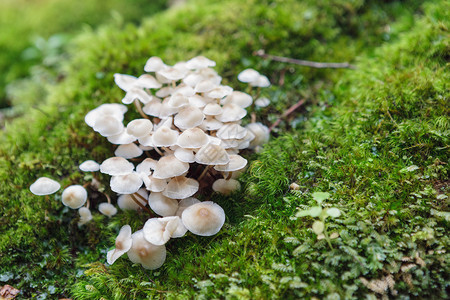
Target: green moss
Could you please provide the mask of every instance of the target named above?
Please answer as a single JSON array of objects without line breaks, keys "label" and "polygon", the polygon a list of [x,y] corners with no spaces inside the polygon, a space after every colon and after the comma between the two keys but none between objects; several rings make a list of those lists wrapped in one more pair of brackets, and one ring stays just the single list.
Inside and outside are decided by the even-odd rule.
[{"label": "green moss", "polygon": [[[448,248],[447,221],[437,213],[449,209],[435,194],[447,193],[448,163],[448,73],[445,69],[448,47],[445,1],[425,5],[363,1],[253,1],[246,3],[237,0],[221,1],[196,0],[183,7],[154,16],[139,27],[110,25],[82,33],[71,46],[70,56],[59,71],[65,77],[58,83],[48,85],[49,93],[44,102],[31,99],[38,109],[31,109],[22,117],[7,124],[0,149],[0,179],[5,182],[0,194],[0,272],[27,297],[51,293],[82,299],[104,298],[184,297],[275,298],[324,297],[361,298],[370,292],[358,278],[377,279],[392,273],[399,294],[423,297],[445,297],[445,276],[448,272],[443,251]],[[191,236],[170,241],[168,258],[163,268],[150,272],[121,258],[110,268],[103,265],[106,250],[111,246],[120,224],[130,223],[135,231],[146,217],[120,213],[110,221],[99,215],[86,228],[77,229],[76,212],[63,209],[57,195],[47,200],[30,195],[27,188],[37,177],[45,175],[63,180],[63,184],[79,183],[83,176],[76,170],[79,163],[90,158],[101,161],[112,153],[112,147],[83,124],[83,114],[101,103],[121,101],[122,92],[112,84],[112,73],[140,74],[147,58],[155,54],[171,64],[201,53],[217,61],[217,69],[227,82],[238,89],[243,87],[234,79],[240,70],[250,66],[267,74],[277,83],[284,73],[284,86],[272,86],[267,93],[275,104],[257,118],[272,120],[302,97],[308,100],[303,115],[282,123],[276,133],[281,135],[266,146],[263,152],[253,156],[249,170],[242,180],[245,184],[244,191],[231,197],[214,198],[227,211],[227,221],[220,234],[209,238]],[[310,195],[314,190],[332,193],[329,204],[342,210],[343,216],[328,223],[328,231],[340,233],[332,250],[310,230],[312,218],[294,218],[297,209],[315,204]],[[313,70],[266,61],[251,55],[257,49],[265,49],[268,53],[305,59],[333,61],[356,61],[359,70]],[[418,265],[408,271],[401,270],[403,256]],[[299,191],[289,192],[288,185],[295,181],[301,186]],[[406,168],[414,164],[420,168],[410,173]]]}]

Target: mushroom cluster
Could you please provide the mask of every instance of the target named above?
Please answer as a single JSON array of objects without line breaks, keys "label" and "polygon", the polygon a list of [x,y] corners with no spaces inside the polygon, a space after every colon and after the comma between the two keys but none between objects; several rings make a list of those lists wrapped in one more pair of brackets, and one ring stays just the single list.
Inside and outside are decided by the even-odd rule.
[{"label": "mushroom cluster", "polygon": [[[143,210],[160,217],[149,218],[140,230],[133,233],[129,225],[123,226],[116,239],[115,248],[107,253],[107,263],[112,264],[122,255],[126,253],[131,261],[149,269],[156,269],[164,263],[166,256],[165,244],[172,238],[182,237],[188,232],[202,236],[210,236],[219,232],[225,221],[225,211],[217,204],[211,201],[201,201],[195,197],[209,193],[209,189],[222,194],[229,194],[239,189],[241,184],[235,178],[246,169],[247,160],[238,153],[245,149],[258,150],[269,138],[269,130],[264,124],[253,122],[243,126],[242,119],[248,114],[246,109],[254,106],[253,96],[221,84],[222,79],[214,70],[215,62],[201,55],[185,62],[179,62],[172,66],[167,65],[159,57],[151,57],[144,66],[145,74],[138,77],[122,74],[114,74],[115,82],[125,93],[121,103],[103,104],[88,113],[84,122],[117,147],[113,156],[99,164],[91,160],[83,162],[79,167],[84,172],[100,172],[111,176],[109,189],[118,194],[117,204],[121,210]],[[92,217],[89,207],[89,199],[85,186],[73,185],[66,188],[61,195],[63,204],[73,209],[79,209],[79,226],[91,221]],[[238,79],[249,84],[249,88],[259,88],[271,85],[267,78],[251,68],[239,73]],[[106,194],[107,202],[99,203],[98,210],[110,218],[118,212]],[[124,118],[128,104],[134,104],[141,117],[124,124]],[[48,179],[41,179],[49,185],[43,190],[54,192],[60,189]],[[39,180],[30,187],[33,193]]]}]

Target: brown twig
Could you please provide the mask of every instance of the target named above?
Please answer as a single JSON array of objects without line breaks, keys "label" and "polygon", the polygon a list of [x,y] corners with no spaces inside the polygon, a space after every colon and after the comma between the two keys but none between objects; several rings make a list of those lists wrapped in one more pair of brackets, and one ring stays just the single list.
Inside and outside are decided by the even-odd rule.
[{"label": "brown twig", "polygon": [[317,62],[297,59],[278,56],[267,54],[262,50],[258,50],[253,53],[253,55],[261,57],[267,59],[269,59],[280,62],[289,63],[315,68],[341,68],[356,69],[356,67],[347,62],[341,63],[333,63]]},{"label": "brown twig", "polygon": [[279,125],[283,118],[287,117],[288,115],[292,113],[301,106],[305,103],[305,99],[301,99],[300,101],[293,105],[280,116],[274,123],[270,126],[269,131],[272,131],[275,127]]}]

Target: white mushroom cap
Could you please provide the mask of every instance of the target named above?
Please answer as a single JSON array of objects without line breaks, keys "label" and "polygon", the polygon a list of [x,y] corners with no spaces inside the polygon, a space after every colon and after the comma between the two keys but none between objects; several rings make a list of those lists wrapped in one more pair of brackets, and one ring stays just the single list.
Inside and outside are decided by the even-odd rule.
[{"label": "white mushroom cap", "polygon": [[151,89],[157,89],[161,88],[162,84],[155,79],[156,78],[148,74],[143,74],[137,79],[136,84],[138,86],[142,88]]},{"label": "white mushroom cap", "polygon": [[170,96],[174,91],[175,90],[174,88],[170,86],[165,86],[167,87],[163,87],[157,91],[156,91],[155,95],[158,97],[163,98]]},{"label": "white mushroom cap", "polygon": [[83,186],[79,185],[71,185],[64,190],[62,194],[62,202],[64,205],[69,207],[73,209],[77,209],[84,205],[86,203],[87,197],[88,195],[86,190]]},{"label": "white mushroom cap", "polygon": [[229,95],[233,92],[233,89],[231,87],[227,86],[220,85],[211,90],[207,93],[207,96],[216,99],[221,99]]},{"label": "white mushroom cap", "polygon": [[227,180],[223,179],[217,179],[213,184],[212,189],[217,192],[226,195],[230,194],[235,191],[240,189],[240,184],[238,180],[232,179]]},{"label": "white mushroom cap", "polygon": [[190,86],[183,83],[177,86],[171,94],[173,95],[176,94],[180,94],[186,97],[190,97],[195,95],[196,94],[193,88]]},{"label": "white mushroom cap", "polygon": [[256,80],[249,83],[251,86],[258,87],[268,87],[270,86],[270,82],[268,78],[264,75],[260,75]]},{"label": "white mushroom cap", "polygon": [[196,71],[202,76],[204,80],[210,80],[213,84],[217,85],[221,83],[222,77],[220,77],[214,69],[210,68],[206,68]]},{"label": "white mushroom cap", "polygon": [[45,177],[40,177],[30,186],[30,190],[33,194],[38,195],[47,195],[52,194],[58,191],[61,187],[59,183],[49,178]]},{"label": "white mushroom cap", "polygon": [[98,209],[102,214],[107,216],[110,217],[114,216],[117,212],[116,206],[115,208],[112,204],[105,202],[99,204]]},{"label": "white mushroom cap", "polygon": [[151,158],[145,158],[141,163],[136,166],[136,172],[139,173],[143,173],[147,175],[148,176],[150,176],[152,172],[150,171],[152,170],[156,167],[157,161]]},{"label": "white mushroom cap", "polygon": [[155,170],[153,174],[154,177],[160,179],[164,179],[182,175],[189,170],[189,164],[181,161],[177,159],[174,155],[166,155],[168,156],[161,157],[155,167]]},{"label": "white mushroom cap", "polygon": [[215,62],[203,56],[198,56],[191,59],[186,62],[186,67],[193,70],[201,69],[210,67],[214,67],[216,64]]},{"label": "white mushroom cap", "polygon": [[[120,195],[118,198],[117,203],[120,209],[125,210],[138,210],[141,208],[133,199],[129,194],[125,194],[127,195]],[[146,190],[146,189],[141,188],[136,192],[146,199],[148,198],[148,194]],[[134,198],[139,201],[143,206],[147,206],[147,201],[145,201],[139,197],[134,196],[136,197]]]},{"label": "white mushroom cap", "polygon": [[155,245],[150,243],[144,238],[144,234],[142,230],[139,230],[132,234],[132,245],[130,249],[127,253],[128,257],[133,263],[137,263],[141,264],[144,268],[152,270],[156,269],[162,266],[166,258],[166,249],[164,245],[160,246]]},{"label": "white mushroom cap", "polygon": [[101,135],[106,137],[120,134],[124,129],[123,122],[113,116],[109,115],[101,115],[96,118],[95,123],[93,127],[94,131],[98,132]]},{"label": "white mushroom cap", "polygon": [[197,235],[206,236],[210,236],[215,234],[220,231],[225,221],[225,213],[223,209],[218,205],[210,201],[205,201],[207,202],[203,202],[191,205],[184,210],[181,218],[183,223],[188,230]]},{"label": "white mushroom cap", "polygon": [[188,106],[180,111],[175,117],[174,120],[174,124],[179,128],[184,130],[198,126],[203,122],[204,117],[205,117],[203,113],[200,109],[196,107]]},{"label": "white mushroom cap", "polygon": [[209,103],[204,107],[203,112],[206,116],[207,115],[213,116],[221,114],[223,111],[222,107],[218,104],[216,103]]},{"label": "white mushroom cap", "polygon": [[227,164],[229,161],[229,156],[225,150],[221,146],[212,144],[210,143],[200,148],[195,157],[196,162],[201,164],[208,165],[220,165]]},{"label": "white mushroom cap", "polygon": [[158,192],[151,192],[148,198],[148,202],[151,209],[157,214],[164,217],[167,216],[174,216],[178,208],[178,201],[174,199],[169,198]]},{"label": "white mushroom cap", "polygon": [[268,141],[270,137],[270,132],[267,126],[266,126],[261,123],[251,123],[246,126],[247,129],[253,133],[255,137],[250,143],[250,149],[253,149],[257,147],[262,145]]},{"label": "white mushroom cap", "polygon": [[179,176],[171,179],[168,184],[166,188],[162,193],[165,196],[174,199],[182,199],[187,198],[193,195],[198,191],[199,187],[199,183],[196,179],[188,178],[183,176]]},{"label": "white mushroom cap", "polygon": [[194,91],[198,93],[203,93],[208,92],[214,89],[216,86],[212,81],[208,80],[202,80],[195,85]]},{"label": "white mushroom cap", "polygon": [[117,86],[122,89],[122,90],[127,91],[130,89],[135,86],[137,79],[136,77],[130,75],[115,73],[114,76],[114,80]]},{"label": "white mushroom cap", "polygon": [[123,144],[129,144],[134,142],[135,140],[136,142],[136,137],[127,133],[126,129],[124,129],[121,133],[116,135],[110,136],[107,137],[107,139],[110,143],[118,145]]},{"label": "white mushroom cap", "polygon": [[78,226],[81,226],[87,223],[92,220],[92,215],[90,210],[86,207],[80,207],[78,211],[80,216],[79,223],[78,221]]},{"label": "white mushroom cap", "polygon": [[195,87],[198,83],[204,79],[199,73],[189,73],[186,77],[182,79],[183,83],[191,87]]},{"label": "white mushroom cap", "polygon": [[174,152],[174,156],[179,160],[186,163],[191,163],[195,162],[195,155],[193,151],[194,150],[192,150],[179,147],[177,148],[176,148]]},{"label": "white mushroom cap", "polygon": [[130,104],[134,102],[136,99],[145,104],[150,102],[153,100],[153,96],[148,94],[148,93],[141,88],[137,87],[132,87],[134,88],[129,89],[126,94],[124,98],[122,99],[122,103],[126,104]]},{"label": "white mushroom cap", "polygon": [[92,172],[99,171],[100,167],[100,165],[96,162],[92,160],[87,160],[79,165],[80,170],[84,172]]},{"label": "white mushroom cap", "polygon": [[156,75],[163,76],[163,77],[168,79],[171,81],[177,81],[183,78],[187,75],[187,74],[188,73],[180,68],[168,67],[157,71]]},{"label": "white mushroom cap", "polygon": [[152,176],[144,176],[143,179],[146,189],[152,192],[161,192],[166,188],[167,184],[167,180],[165,179],[159,179],[155,178]]},{"label": "white mushroom cap", "polygon": [[189,104],[194,107],[201,108],[205,107],[209,102],[210,101],[209,98],[203,97],[200,95],[196,94],[196,95],[189,97],[188,96]]},{"label": "white mushroom cap", "polygon": [[245,108],[249,106],[253,103],[253,98],[248,94],[238,91],[234,91],[222,101],[221,102],[222,104],[226,104],[233,103],[243,108]]},{"label": "white mushroom cap", "polygon": [[143,151],[142,149],[138,147],[135,143],[131,143],[129,144],[121,145],[115,150],[114,154],[119,157],[122,157],[128,159],[138,157],[142,155]]},{"label": "white mushroom cap", "polygon": [[148,59],[144,67],[145,72],[154,72],[158,71],[167,67],[164,63],[161,58],[154,56]]},{"label": "white mushroom cap", "polygon": [[163,107],[162,102],[161,100],[156,98],[157,97],[153,97],[153,100],[145,104],[142,109],[144,113],[150,116],[159,117],[161,113],[161,111]]},{"label": "white mushroom cap", "polygon": [[260,98],[255,101],[255,105],[258,107],[266,107],[270,104],[270,100],[267,98],[263,97],[261,98]]},{"label": "white mushroom cap", "polygon": [[217,171],[226,172],[233,172],[244,168],[247,164],[247,160],[241,156],[239,155],[235,155],[231,154],[229,155],[230,159],[229,163],[228,163],[224,165],[218,165],[213,168],[217,170]]},{"label": "white mushroom cap", "polygon": [[227,124],[220,128],[217,132],[217,136],[222,139],[241,139],[245,137],[247,133],[247,129],[246,129],[238,124],[232,123],[231,124]]},{"label": "white mushroom cap", "polygon": [[118,235],[115,241],[115,249],[113,249],[107,252],[107,260],[108,264],[112,264],[121,256],[127,252],[128,252],[132,245],[132,237],[131,239],[132,232],[131,227],[128,225],[124,225],[120,230]]},{"label": "white mushroom cap", "polygon": [[206,116],[205,120],[204,120],[200,126],[201,129],[206,130],[217,130],[223,126],[223,123],[219,121],[212,116]]},{"label": "white mushroom cap", "polygon": [[187,230],[185,228],[178,216],[169,216],[171,217],[158,218],[154,218],[148,219],[143,228],[144,238],[149,242],[156,245],[163,245],[168,242],[171,237],[180,237],[185,234]]},{"label": "white mushroom cap", "polygon": [[178,210],[176,212],[176,216],[182,217],[181,216],[183,211],[188,207],[194,204],[198,203],[202,202],[201,201],[193,197],[190,197],[183,199],[180,201],[179,202]]},{"label": "white mushroom cap", "polygon": [[189,105],[189,102],[188,97],[185,96],[180,93],[175,93],[177,94],[173,94],[169,99],[167,104],[171,107],[176,108],[180,108]]},{"label": "white mushroom cap", "polygon": [[111,157],[102,162],[100,166],[100,172],[106,174],[113,176],[130,174],[134,169],[134,165],[122,157]]},{"label": "white mushroom cap", "polygon": [[216,119],[222,122],[234,122],[242,119],[247,113],[247,111],[241,107],[233,103],[229,103],[224,105],[222,114],[216,116]]},{"label": "white mushroom cap", "polygon": [[116,117],[115,118],[122,122],[125,114],[127,110],[127,108],[125,105],[116,103],[105,103],[107,104],[103,104],[87,113],[85,117],[85,121],[88,126],[93,127],[94,127],[96,119],[100,116],[104,116],[104,115]]},{"label": "white mushroom cap", "polygon": [[204,131],[198,128],[192,128],[186,130],[178,137],[177,141],[177,145],[183,148],[199,148],[208,143],[209,139],[208,140],[208,135],[204,133]]},{"label": "white mushroom cap", "polygon": [[128,134],[132,135],[138,138],[141,137],[148,135],[152,131],[153,127],[153,125],[151,121],[147,119],[136,119],[128,123],[128,124],[126,129]]},{"label": "white mushroom cap", "polygon": [[170,129],[169,127],[163,126],[162,126],[155,131],[152,136],[152,144],[157,147],[168,147],[176,144],[179,135],[178,131]]},{"label": "white mushroom cap", "polygon": [[117,193],[122,194],[132,194],[138,191],[141,187],[143,183],[142,179],[141,178],[138,173],[135,172],[124,175],[112,176],[110,182],[110,184],[111,190]]},{"label": "white mushroom cap", "polygon": [[260,75],[260,73],[253,69],[249,68],[250,69],[247,69],[238,74],[238,80],[245,83],[248,83],[256,81]]}]

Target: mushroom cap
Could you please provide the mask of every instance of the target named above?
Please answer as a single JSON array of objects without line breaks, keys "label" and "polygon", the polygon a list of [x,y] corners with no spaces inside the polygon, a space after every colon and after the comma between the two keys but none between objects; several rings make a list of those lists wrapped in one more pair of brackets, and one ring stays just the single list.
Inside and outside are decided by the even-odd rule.
[{"label": "mushroom cap", "polygon": [[150,102],[153,100],[153,96],[145,91],[141,88],[137,87],[132,87],[134,88],[129,89],[126,94],[124,98],[122,99],[122,103],[126,104],[130,104],[134,102],[136,99],[140,101],[145,104]]},{"label": "mushroom cap", "polygon": [[119,147],[115,150],[114,154],[118,157],[122,157],[128,159],[138,157],[142,155],[143,151],[142,149],[138,147],[135,143],[132,143],[128,144],[119,145]]},{"label": "mushroom cap", "polygon": [[163,105],[161,100],[155,97],[153,97],[153,100],[145,104],[142,109],[144,113],[150,116],[158,117],[160,116]]},{"label": "mushroom cap", "polygon": [[207,115],[213,116],[221,114],[223,111],[222,107],[218,104],[216,103],[209,103],[204,107],[203,112],[206,116]]},{"label": "mushroom cap", "polygon": [[136,85],[137,78],[131,75],[116,73],[114,75],[114,80],[117,86],[122,89],[122,90],[127,91]]},{"label": "mushroom cap", "polygon": [[255,102],[255,105],[258,107],[266,107],[270,104],[270,100],[269,99],[265,97],[260,97],[262,98],[258,98]]},{"label": "mushroom cap", "polygon": [[183,174],[189,170],[189,163],[182,162],[173,155],[168,155],[160,158],[155,167],[155,170],[152,176],[158,179],[164,179],[179,176]]},{"label": "mushroom cap", "polygon": [[228,195],[235,191],[240,189],[241,186],[238,180],[232,179],[227,180],[223,179],[219,179],[214,182],[212,187],[214,191],[226,195]]},{"label": "mushroom cap", "polygon": [[233,89],[231,87],[227,86],[220,85],[209,91],[207,94],[208,97],[216,99],[221,99],[229,95],[233,92]]},{"label": "mushroom cap", "polygon": [[154,56],[148,59],[144,67],[144,71],[147,72],[154,72],[158,71],[167,67],[164,63],[161,58]]},{"label": "mushroom cap", "polygon": [[243,108],[245,108],[249,106],[253,103],[253,98],[248,94],[238,91],[233,91],[233,92],[222,101],[221,100],[222,104],[224,104],[233,103]]},{"label": "mushroom cap", "polygon": [[81,226],[87,223],[92,220],[92,216],[91,212],[88,208],[83,206],[84,207],[80,207],[78,211],[80,216],[78,224],[78,226]]},{"label": "mushroom cap", "polygon": [[96,119],[100,116],[105,115],[114,117],[120,121],[123,121],[124,116],[125,112],[126,114],[127,108],[125,105],[116,103],[105,103],[87,113],[85,117],[85,121],[88,126],[93,127],[94,127]]},{"label": "mushroom cap", "polygon": [[175,149],[174,154],[175,157],[182,162],[188,163],[192,163],[195,162],[195,156],[193,150],[187,149],[180,147],[179,147]]},{"label": "mushroom cap", "polygon": [[215,170],[223,172],[232,172],[243,169],[247,164],[247,160],[241,156],[236,154],[237,155],[229,154],[230,162],[224,165],[218,165],[214,167]]},{"label": "mushroom cap", "polygon": [[33,194],[38,195],[47,195],[52,194],[56,192],[60,189],[61,185],[57,182],[49,178],[45,177],[40,177],[30,186],[30,190]]},{"label": "mushroom cap", "polygon": [[110,217],[114,216],[117,212],[116,206],[115,208],[112,204],[105,202],[99,204],[98,209],[102,214],[107,216]]},{"label": "mushroom cap", "polygon": [[[193,195],[198,191],[199,187],[199,183],[196,179],[188,178],[183,176],[179,176],[171,179],[168,184],[166,188],[162,193],[165,196],[174,199],[182,199],[187,198]],[[178,202],[177,205],[178,208]]]},{"label": "mushroom cap", "polygon": [[99,171],[100,169],[100,165],[96,162],[92,160],[88,160],[86,161],[85,161],[79,165],[80,170],[84,172],[92,172]]},{"label": "mushroom cap", "polygon": [[111,190],[117,193],[122,194],[132,194],[138,191],[141,187],[143,183],[142,179],[141,178],[138,173],[134,172],[125,175],[121,175],[113,176],[111,177],[110,184]]},{"label": "mushroom cap", "polygon": [[147,174],[145,175],[150,176],[152,172],[151,171],[152,169],[153,171],[157,163],[157,161],[151,158],[145,158],[141,163],[136,166],[136,172]]},{"label": "mushroom cap", "polygon": [[126,129],[127,133],[138,138],[141,137],[148,135],[152,131],[153,127],[153,125],[151,121],[147,119],[136,119],[132,121],[128,124]]},{"label": "mushroom cap", "polygon": [[188,207],[194,204],[202,202],[196,198],[192,197],[188,197],[179,201],[178,209],[176,212],[176,216],[182,217],[181,216],[183,211]]},{"label": "mushroom cap", "polygon": [[178,208],[178,201],[174,199],[169,198],[163,195],[162,193],[158,192],[151,192],[148,198],[148,202],[151,209],[157,214],[164,217],[169,216],[174,216]]},{"label": "mushroom cap", "polygon": [[224,105],[222,114],[215,116],[216,119],[222,122],[234,122],[240,120],[244,117],[246,116],[247,112],[246,110],[239,106],[233,103],[229,103]]},{"label": "mushroom cap", "polygon": [[112,136],[108,136],[107,139],[110,143],[118,145],[125,144],[129,144],[134,142],[135,140],[136,142],[136,137],[127,133],[127,130],[124,129],[120,134],[114,135]]},{"label": "mushroom cap", "polygon": [[150,243],[144,238],[144,234],[142,230],[139,230],[132,234],[132,245],[130,249],[127,253],[128,257],[134,263],[140,263],[144,268],[152,270],[156,269],[162,266],[166,258],[166,249],[164,245],[160,246],[155,245]]},{"label": "mushroom cap", "polygon": [[142,177],[147,190],[151,191],[152,192],[161,192],[166,188],[167,184],[167,180],[165,179],[159,179],[155,178],[152,176],[144,176],[146,177]]},{"label": "mushroom cap", "polygon": [[189,107],[184,108],[175,116],[174,121],[175,126],[176,126],[181,129],[185,130],[186,129],[193,128],[200,125],[205,117],[203,113],[199,108],[191,106],[187,106]]},{"label": "mushroom cap", "polygon": [[132,232],[131,227],[128,225],[124,225],[120,230],[118,235],[115,241],[115,249],[113,249],[107,252],[107,263],[111,265],[112,264],[121,256],[127,252],[128,252],[132,245],[132,237],[131,239]]},{"label": "mushroom cap", "polygon": [[249,123],[245,128],[252,132],[255,137],[250,143],[250,149],[253,149],[257,147],[262,145],[268,141],[270,137],[270,132],[267,126],[266,126],[261,123]]},{"label": "mushroom cap", "polygon": [[222,139],[241,139],[245,137],[247,133],[247,129],[246,129],[238,124],[234,123],[230,123],[232,124],[227,124],[220,128],[217,132],[217,137],[218,137]]},{"label": "mushroom cap", "polygon": [[194,91],[197,93],[203,93],[208,92],[214,89],[216,86],[211,80],[205,79],[203,80],[198,82],[195,86]]},{"label": "mushroom cap", "polygon": [[[141,208],[133,199],[130,195],[131,194],[123,194],[125,195],[120,195],[118,198],[117,203],[120,209],[125,210],[138,210]],[[146,190],[147,189],[141,188],[136,192],[146,199],[148,198],[148,194]],[[147,201],[144,200],[139,197],[135,197],[143,206],[147,205]]]},{"label": "mushroom cap", "polygon": [[191,59],[186,62],[186,67],[192,70],[202,69],[210,67],[214,67],[216,65],[215,61],[213,61],[203,56],[198,56]]},{"label": "mushroom cap", "polygon": [[189,97],[188,98],[190,106],[201,108],[205,107],[210,102],[209,98],[203,97],[200,95],[197,94]]},{"label": "mushroom cap", "polygon": [[203,202],[191,205],[184,210],[181,218],[183,223],[188,230],[197,235],[206,236],[210,236],[215,234],[220,231],[225,221],[225,213],[223,209],[218,205],[210,201],[205,201],[207,202]]},{"label": "mushroom cap", "polygon": [[260,75],[260,73],[253,69],[249,68],[250,69],[245,69],[245,70],[238,74],[238,80],[245,83],[248,83],[256,81]]},{"label": "mushroom cap", "polygon": [[223,125],[223,123],[211,116],[207,116],[200,126],[199,127],[204,130],[216,130],[220,129]]},{"label": "mushroom cap", "polygon": [[259,75],[257,79],[249,83],[249,85],[256,87],[268,87],[270,86],[270,82],[268,78],[264,75]]},{"label": "mushroom cap", "polygon": [[147,74],[143,74],[137,79],[136,84],[138,86],[142,88],[151,89],[157,89],[161,88],[162,84],[155,79],[156,78],[151,75]]},{"label": "mushroom cap", "polygon": [[[154,218],[148,219],[144,225],[143,229],[144,237],[147,241],[155,245],[164,245],[176,232],[178,237],[179,236],[184,226],[180,220],[179,216],[169,216],[171,217],[158,218]],[[182,234],[184,235],[186,231]]]},{"label": "mushroom cap", "polygon": [[161,69],[157,71],[156,70],[156,75],[162,76],[165,78],[166,78],[171,81],[177,81],[184,78],[187,74],[187,71],[183,70],[182,68],[168,67],[167,68]]},{"label": "mushroom cap", "polygon": [[94,131],[98,132],[101,135],[106,137],[120,134],[124,129],[124,125],[123,125],[122,121],[113,116],[109,115],[100,115],[95,119],[95,123],[93,127]]},{"label": "mushroom cap", "polygon": [[157,147],[168,147],[176,144],[179,135],[178,131],[170,129],[169,127],[163,126],[161,127],[160,127],[153,133],[152,138],[152,144]]},{"label": "mushroom cap", "polygon": [[113,176],[123,175],[130,174],[134,169],[134,165],[122,157],[111,157],[102,162],[100,166],[100,172],[106,174]]},{"label": "mushroom cap", "polygon": [[195,95],[196,94],[193,88],[190,86],[183,83],[182,83],[177,86],[176,87],[171,94],[173,95],[176,94],[180,94],[186,97],[190,97]]},{"label": "mushroom cap", "polygon": [[169,99],[167,103],[168,105],[169,106],[173,108],[180,108],[189,105],[189,102],[188,97],[185,96],[180,93],[175,93],[177,94],[173,94]]},{"label": "mushroom cap", "polygon": [[209,144],[202,146],[195,156],[195,161],[198,163],[206,165],[223,165],[228,163],[230,159],[229,160],[229,156],[225,150],[225,149],[218,145],[216,145],[209,143]]},{"label": "mushroom cap", "polygon": [[84,205],[86,203],[87,197],[88,195],[86,190],[83,186],[79,185],[71,185],[64,190],[62,194],[62,202],[64,205],[69,207],[73,209],[77,209]]},{"label": "mushroom cap", "polygon": [[208,135],[204,133],[204,131],[199,128],[193,128],[185,130],[178,138],[177,141],[177,145],[183,148],[199,148],[203,146],[208,143],[209,139],[208,140]]}]

